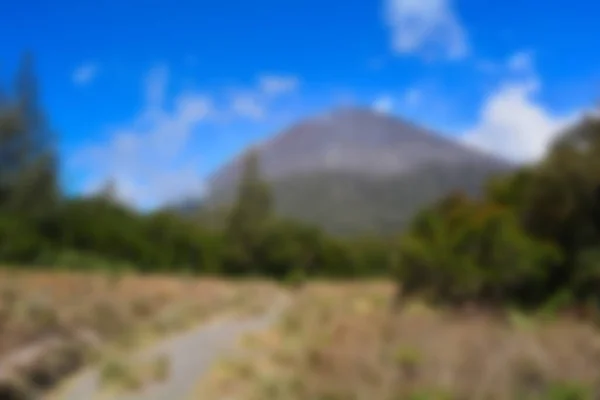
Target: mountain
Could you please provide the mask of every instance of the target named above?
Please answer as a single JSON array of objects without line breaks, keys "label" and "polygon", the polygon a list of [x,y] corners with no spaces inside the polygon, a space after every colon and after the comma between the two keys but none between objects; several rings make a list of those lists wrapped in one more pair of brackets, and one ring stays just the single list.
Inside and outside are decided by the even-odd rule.
[{"label": "mountain", "polygon": [[[368,231],[386,233],[402,229],[413,214],[421,207],[436,200],[451,190],[463,190],[472,194],[478,194],[484,181],[492,174],[508,170],[511,166],[506,162],[495,157],[463,146],[457,142],[398,118],[361,108],[343,108],[302,121],[257,146],[264,177],[271,183],[275,196],[277,209],[281,214],[317,224],[334,233],[348,234]],[[210,195],[208,202],[213,204],[226,202],[231,199],[242,169],[243,153],[217,171],[209,180]]]}]

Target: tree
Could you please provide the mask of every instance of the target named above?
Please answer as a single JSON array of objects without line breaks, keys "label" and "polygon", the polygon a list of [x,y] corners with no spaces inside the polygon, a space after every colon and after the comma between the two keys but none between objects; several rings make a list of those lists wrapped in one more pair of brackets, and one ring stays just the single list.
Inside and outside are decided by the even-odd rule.
[{"label": "tree", "polygon": [[27,53],[23,58],[16,77],[16,101],[4,108],[0,130],[0,163],[1,207],[17,213],[26,213],[32,216],[38,216],[47,213],[49,207],[55,204],[58,193],[56,155],[56,150],[54,146],[54,136],[49,128],[39,104],[37,84],[33,67],[33,59]]},{"label": "tree", "polygon": [[496,303],[513,300],[530,303],[542,300],[544,294],[541,290],[549,268],[559,260],[560,254],[551,244],[539,241],[527,234],[514,211],[505,206],[488,202],[473,201],[459,196],[452,196],[421,212],[415,219],[408,233],[403,239],[401,245],[401,267],[399,279],[406,293],[424,292],[434,300],[458,303],[469,301],[485,301]]},{"label": "tree", "polygon": [[228,243],[228,253],[226,259],[226,269],[233,273],[241,274],[255,272],[260,262],[258,257],[272,213],[272,199],[269,187],[262,178],[260,170],[259,155],[256,150],[252,150],[245,156],[243,172],[238,185],[237,197],[226,223],[225,238]]},{"label": "tree", "polygon": [[251,150],[245,158],[243,172],[240,181],[237,197],[237,201],[232,214],[232,223],[240,225],[240,223],[255,224],[261,224],[265,222],[271,214],[272,210],[272,198],[268,184],[262,179],[260,168],[259,153],[255,150]]},{"label": "tree", "polygon": [[117,184],[114,178],[111,178],[106,181],[99,189],[95,196],[98,199],[104,202],[112,204],[121,204],[119,197]]},{"label": "tree", "polygon": [[573,294],[582,299],[592,294],[596,296],[600,289],[600,228],[598,217],[600,213],[600,203],[598,199],[598,188],[600,184],[600,120],[596,117],[587,117],[563,132],[551,146],[548,154],[537,169],[526,199],[526,227],[534,235],[555,242],[565,254],[564,261],[556,267],[548,284],[555,288],[569,286]]},{"label": "tree", "polygon": [[0,110],[0,209],[5,207],[9,203],[19,169],[20,165],[20,158],[21,150],[19,147],[18,137],[21,133],[21,124],[14,109],[5,108]]}]

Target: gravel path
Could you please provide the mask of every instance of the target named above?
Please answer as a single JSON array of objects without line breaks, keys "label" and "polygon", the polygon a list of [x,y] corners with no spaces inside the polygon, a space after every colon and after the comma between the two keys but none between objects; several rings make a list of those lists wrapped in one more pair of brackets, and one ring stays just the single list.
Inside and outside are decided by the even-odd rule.
[{"label": "gravel path", "polygon": [[[169,338],[145,350],[136,356],[142,359],[164,355],[168,357],[170,362],[169,377],[165,381],[148,385],[138,392],[109,397],[113,400],[180,400],[188,398],[197,382],[208,370],[217,358],[221,356],[235,344],[236,340],[245,334],[268,327],[276,319],[287,304],[287,299],[281,297],[268,312],[260,316],[218,321]],[[100,389],[99,380],[99,372],[96,368],[80,374],[62,390],[59,396],[53,395],[52,399],[65,400],[91,400],[97,397]],[[103,395],[102,399],[109,399]]]}]

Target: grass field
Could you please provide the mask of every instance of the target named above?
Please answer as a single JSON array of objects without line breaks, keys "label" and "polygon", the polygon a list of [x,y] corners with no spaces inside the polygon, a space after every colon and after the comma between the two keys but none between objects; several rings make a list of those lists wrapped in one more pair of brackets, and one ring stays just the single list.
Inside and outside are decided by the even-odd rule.
[{"label": "grass field", "polygon": [[[406,303],[401,309],[392,307],[394,286],[386,282],[365,283],[309,283],[291,294],[291,304],[280,321],[272,329],[243,339],[235,356],[220,363],[198,385],[194,399],[295,400],[506,399],[591,399],[600,394],[600,331],[591,324],[567,317],[535,317],[509,312],[502,316],[472,310],[462,312],[437,310],[415,302]],[[258,281],[231,282],[217,279],[184,277],[25,272],[0,271],[0,398],[18,389],[23,392],[53,385],[86,363],[101,362],[102,376],[110,387],[136,387],[147,380],[163,379],[168,373],[168,363],[158,358],[134,370],[113,355],[139,347],[213,317],[263,312],[284,289],[270,283]]]},{"label": "grass field", "polygon": [[284,318],[272,330],[246,338],[241,343],[239,356],[222,362],[198,386],[193,399],[297,400],[495,399],[594,399],[600,394],[600,331],[591,325],[568,317],[540,318],[528,317],[515,313],[497,316],[475,311],[455,312],[434,310],[418,303],[411,303],[398,310],[390,306],[394,291],[392,285],[385,283],[339,284],[313,283],[300,290]]},{"label": "grass field", "polygon": [[[260,312],[270,305],[275,294],[281,290],[267,282],[251,281],[227,282],[219,279],[180,277],[64,273],[20,272],[1,270],[0,275],[0,398],[9,398],[7,392],[44,390],[84,365],[93,362],[107,362],[107,367],[118,364],[111,355],[134,349],[171,333],[183,330],[212,317]],[[110,361],[102,361],[109,356]]]}]

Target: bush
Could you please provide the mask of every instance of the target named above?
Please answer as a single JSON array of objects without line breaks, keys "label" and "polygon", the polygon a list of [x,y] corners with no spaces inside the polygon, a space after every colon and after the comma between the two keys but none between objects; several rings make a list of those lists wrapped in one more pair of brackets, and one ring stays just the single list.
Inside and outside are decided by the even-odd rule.
[{"label": "bush", "polygon": [[400,244],[400,267],[398,277],[406,294],[420,293],[435,301],[446,301],[457,304],[473,301],[482,301],[490,303],[498,303],[511,301],[522,302],[540,301],[540,288],[544,287],[547,270],[560,260],[560,253],[552,246],[532,238],[522,228],[515,214],[508,208],[491,203],[471,200],[458,196],[452,196],[418,215]]}]

